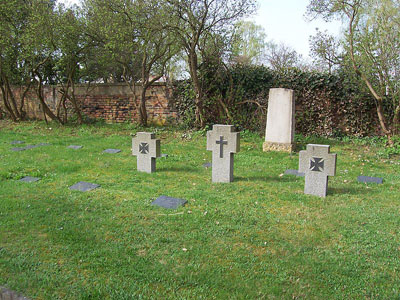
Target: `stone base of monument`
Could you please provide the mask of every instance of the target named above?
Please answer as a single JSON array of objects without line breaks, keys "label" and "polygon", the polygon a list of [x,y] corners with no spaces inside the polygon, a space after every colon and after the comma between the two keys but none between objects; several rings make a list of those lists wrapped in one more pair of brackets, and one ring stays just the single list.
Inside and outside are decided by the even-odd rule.
[{"label": "stone base of monument", "polygon": [[294,152],[296,148],[296,144],[292,143],[281,143],[271,142],[265,141],[263,144],[263,151],[266,152],[272,151],[287,152]]}]

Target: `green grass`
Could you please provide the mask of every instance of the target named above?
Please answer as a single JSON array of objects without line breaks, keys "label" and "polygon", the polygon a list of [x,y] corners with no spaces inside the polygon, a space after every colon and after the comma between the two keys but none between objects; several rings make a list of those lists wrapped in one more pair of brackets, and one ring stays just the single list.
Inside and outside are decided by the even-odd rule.
[{"label": "green grass", "polygon": [[[266,153],[261,152],[263,138],[248,132],[242,133],[241,152],[235,155],[235,181],[230,184],[211,184],[211,169],[203,169],[202,164],[211,160],[211,153],[206,150],[206,137],[200,132],[185,133],[171,128],[152,128],[162,141],[162,151],[170,157],[157,159],[157,171],[154,175],[136,172],[136,158],[130,155],[131,135],[139,129],[131,125],[96,125],[77,127],[62,127],[36,122],[16,124],[0,121],[0,284],[34,299],[326,299],[400,299],[400,167],[398,158],[384,159],[379,156],[380,147],[318,138],[301,138],[302,143],[329,143],[332,151],[338,154],[337,175],[330,178],[328,197],[324,199],[303,194],[304,178],[281,175],[287,168],[298,169],[298,154]],[[174,212],[149,205],[159,194],[188,199],[188,204]],[[23,140],[28,144],[48,142],[53,145],[19,152],[10,152],[12,140]],[[67,189],[80,180],[101,184],[102,188],[84,193]],[[356,177],[361,174],[384,177],[384,185],[362,184],[357,182]],[[24,183],[16,181],[25,176],[42,177],[37,183]],[[105,148],[118,148],[123,151],[118,154],[101,153]],[[85,146],[79,150],[67,149],[70,144]]]}]

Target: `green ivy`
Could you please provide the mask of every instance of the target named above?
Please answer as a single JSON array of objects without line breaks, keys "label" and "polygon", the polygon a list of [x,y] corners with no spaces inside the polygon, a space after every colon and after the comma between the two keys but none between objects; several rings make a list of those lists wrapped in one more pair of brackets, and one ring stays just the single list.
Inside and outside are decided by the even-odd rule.
[{"label": "green ivy", "polygon": [[[291,68],[277,73],[264,66],[235,65],[227,68],[219,68],[215,66],[202,67],[202,81],[205,88],[205,107],[207,124],[228,123],[235,125],[241,130],[245,129],[262,132],[265,130],[266,110],[261,108],[267,108],[269,89],[277,87],[293,89],[296,95],[296,132],[305,135],[340,136],[363,136],[376,134],[379,127],[377,122],[374,99],[362,87],[356,80],[343,72],[334,75],[312,71],[303,71],[296,68]],[[175,82],[174,94],[180,122],[184,127],[190,128],[194,126],[194,94],[190,81]],[[220,102],[222,101],[229,111],[229,117]]]}]

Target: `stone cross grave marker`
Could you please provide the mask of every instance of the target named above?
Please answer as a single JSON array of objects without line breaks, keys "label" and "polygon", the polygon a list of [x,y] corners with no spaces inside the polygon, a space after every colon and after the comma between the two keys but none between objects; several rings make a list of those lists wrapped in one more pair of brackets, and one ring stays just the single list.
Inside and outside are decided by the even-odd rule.
[{"label": "stone cross grave marker", "polygon": [[240,152],[240,135],[238,132],[234,132],[234,127],[231,125],[213,125],[213,130],[207,132],[207,150],[212,151],[212,182],[233,182],[234,157],[234,153]]},{"label": "stone cross grave marker", "polygon": [[305,173],[305,184],[304,193],[321,197],[326,197],[328,184],[328,176],[335,176],[336,170],[336,165],[337,155],[330,153],[330,145],[325,145],[307,144],[307,150],[300,151],[299,158],[299,172]]},{"label": "stone cross grave marker", "polygon": [[160,140],[155,138],[155,134],[153,133],[142,132],[138,132],[136,136],[132,138],[132,155],[137,155],[137,170],[143,172],[151,173],[156,171],[156,158],[161,156]]}]

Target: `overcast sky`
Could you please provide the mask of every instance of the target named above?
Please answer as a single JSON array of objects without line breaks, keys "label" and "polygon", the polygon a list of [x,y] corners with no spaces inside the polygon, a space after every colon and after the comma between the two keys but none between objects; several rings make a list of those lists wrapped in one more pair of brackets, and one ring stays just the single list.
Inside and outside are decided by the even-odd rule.
[{"label": "overcast sky", "polygon": [[[308,45],[309,36],[315,34],[315,28],[319,28],[321,30],[327,30],[334,35],[339,35],[340,25],[338,22],[332,23],[326,23],[322,20],[307,22],[304,16],[309,0],[259,0],[260,7],[257,14],[254,18],[250,18],[257,24],[263,26],[267,36],[267,40],[272,40],[276,43],[283,43],[289,46],[307,58],[309,51],[309,43]],[[58,0],[67,4],[80,2],[78,0]]]}]

